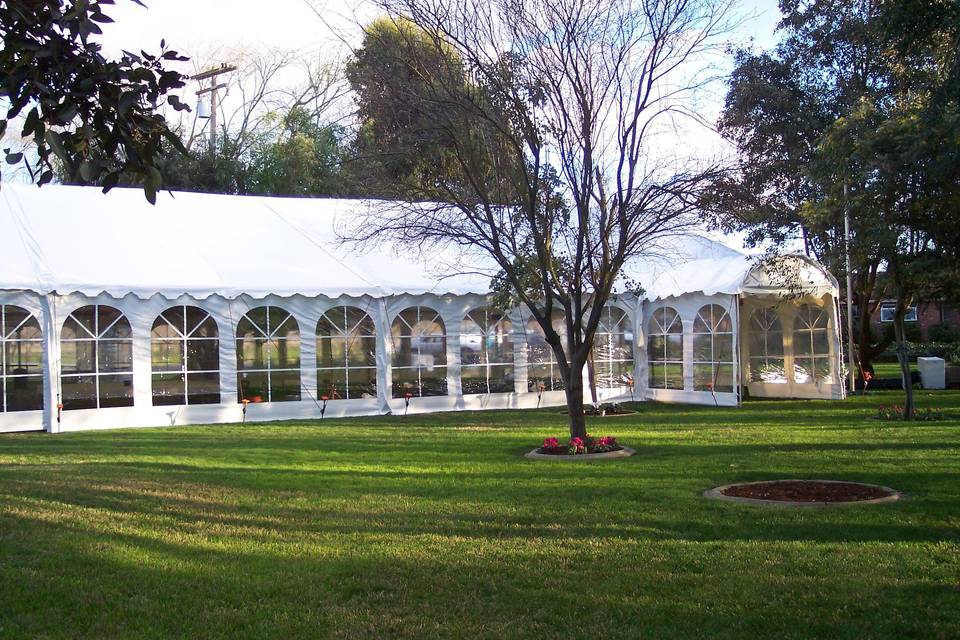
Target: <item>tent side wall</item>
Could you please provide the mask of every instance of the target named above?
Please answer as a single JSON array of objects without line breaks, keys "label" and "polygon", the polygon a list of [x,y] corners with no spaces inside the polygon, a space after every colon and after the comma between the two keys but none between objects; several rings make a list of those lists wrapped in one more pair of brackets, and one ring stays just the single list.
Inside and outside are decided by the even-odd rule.
[{"label": "tent side wall", "polygon": [[[738,332],[737,296],[728,294],[706,295],[702,293],[689,293],[644,303],[641,326],[647,347],[640,354],[643,396],[647,400],[723,406],[737,406],[739,402],[739,362],[735,356]],[[718,308],[723,312],[713,318],[714,327],[704,326],[711,323],[708,310]],[[665,326],[661,318],[665,318],[671,326]]]},{"label": "tent side wall", "polygon": [[[216,295],[199,300],[187,295],[171,300],[158,295],[145,300],[129,295],[119,299],[104,293],[94,297],[77,294],[47,296],[25,291],[0,291],[0,304],[22,307],[39,320],[43,333],[43,410],[0,412],[0,431],[48,430],[53,432],[103,428],[303,419],[333,417],[454,410],[470,410],[559,406],[566,402],[563,390],[536,392],[528,381],[526,323],[530,316],[517,309],[509,311],[513,357],[513,392],[463,394],[461,386],[461,335],[465,314],[490,304],[484,295],[401,295],[382,298],[344,296],[337,298],[299,296],[225,299]],[[216,322],[218,346],[219,401],[208,404],[155,404],[154,385],[159,372],[153,369],[155,345],[151,334],[155,323],[164,311],[183,305],[200,309]],[[65,368],[62,351],[65,323],[72,313],[93,304],[115,308],[129,323],[129,365],[91,378],[124,380],[116,386],[131,406],[103,406],[103,398],[95,401],[100,408],[67,408],[58,414],[57,405],[65,401],[62,381],[84,377],[78,374],[62,374],[78,368],[72,359]],[[298,400],[251,402],[245,406],[239,402],[238,371],[238,324],[247,312],[267,305],[290,313],[299,330]],[[376,395],[354,399],[322,399],[325,390],[318,388],[317,325],[324,313],[339,306],[357,307],[370,315],[376,330]],[[435,310],[444,328],[445,346],[442,360],[438,354],[421,354],[420,358],[434,358],[443,362],[447,394],[412,398],[409,403],[393,389],[394,340],[390,329],[402,311],[417,308]],[[637,334],[639,302],[630,298],[610,302],[626,313],[631,341]],[[633,386],[625,385],[598,389],[599,401],[628,400],[635,397]],[[637,350],[633,344],[633,377],[636,381]],[[585,371],[586,400],[590,400]]]},{"label": "tent side wall", "polygon": [[844,397],[842,353],[835,295],[827,293],[821,295],[811,294],[786,298],[776,295],[744,295],[742,302],[743,336],[740,356],[745,388],[751,397],[814,399],[840,399]]}]

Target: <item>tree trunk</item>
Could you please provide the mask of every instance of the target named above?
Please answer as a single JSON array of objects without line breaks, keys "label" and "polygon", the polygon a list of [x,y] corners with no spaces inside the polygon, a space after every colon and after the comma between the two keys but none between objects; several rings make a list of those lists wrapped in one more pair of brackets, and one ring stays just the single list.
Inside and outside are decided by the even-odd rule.
[{"label": "tree trunk", "polygon": [[905,393],[904,420],[912,420],[914,416],[914,405],[912,381],[911,377],[909,357],[907,353],[904,322],[904,318],[907,306],[901,297],[898,302],[895,314],[894,327],[897,355],[901,371],[903,389]]},{"label": "tree trunk", "polygon": [[569,375],[565,387],[566,396],[569,418],[569,426],[571,439],[576,437],[583,438],[587,435],[586,429],[583,398],[584,389],[582,376],[583,365],[582,363],[578,366],[571,366]]},{"label": "tree trunk", "polygon": [[596,380],[596,370],[594,357],[591,352],[591,355],[587,362],[588,374],[588,378],[592,402],[594,406],[598,406],[598,398]]}]

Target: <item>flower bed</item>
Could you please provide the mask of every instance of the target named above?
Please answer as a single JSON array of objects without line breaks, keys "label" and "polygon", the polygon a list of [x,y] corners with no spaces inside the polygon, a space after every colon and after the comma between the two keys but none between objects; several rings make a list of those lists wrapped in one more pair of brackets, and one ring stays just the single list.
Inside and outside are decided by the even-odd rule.
[{"label": "flower bed", "polygon": [[588,435],[582,439],[578,437],[573,438],[566,443],[561,443],[555,436],[545,439],[542,446],[535,452],[546,455],[581,455],[614,452],[623,449],[611,435],[597,438]]},{"label": "flower bed", "polygon": [[[889,406],[881,405],[875,419],[887,421],[904,421],[904,406],[894,404]],[[915,409],[913,420],[923,422],[944,420],[943,410],[939,408],[927,408],[923,410]]]}]

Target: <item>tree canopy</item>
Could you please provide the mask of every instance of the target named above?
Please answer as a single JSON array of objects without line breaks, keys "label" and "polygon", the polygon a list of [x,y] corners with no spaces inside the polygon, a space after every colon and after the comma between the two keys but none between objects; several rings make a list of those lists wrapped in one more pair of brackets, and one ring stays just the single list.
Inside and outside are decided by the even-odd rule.
[{"label": "tree canopy", "polygon": [[158,110],[164,103],[176,110],[188,109],[171,91],[185,85],[180,73],[166,68],[165,63],[186,59],[161,42],[159,54],[125,52],[119,60],[107,60],[91,37],[101,33],[100,24],[112,22],[104,8],[114,4],[113,0],[35,0],[0,3],[0,96],[5,100],[6,112],[0,120],[0,135],[5,133],[9,122],[23,115],[22,136],[35,142],[36,158],[12,149],[5,149],[7,164],[24,166],[32,179],[39,185],[52,181],[57,160],[85,180],[99,182],[106,190],[116,185],[124,174],[138,176],[151,203],[162,183],[159,164],[167,149],[183,150],[183,146]]},{"label": "tree canopy", "polygon": [[700,83],[677,71],[715,46],[725,27],[726,2],[655,0],[638,4],[609,0],[449,0],[381,0],[388,22],[373,23],[352,70],[363,117],[381,151],[396,155],[396,167],[413,177],[398,176],[400,205],[367,215],[353,237],[370,242],[389,237],[426,251],[438,243],[462,247],[467,270],[470,254],[482,255],[499,266],[494,283],[514,296],[535,318],[556,358],[567,396],[572,437],[585,435],[582,376],[605,305],[622,285],[621,272],[626,263],[657,252],[658,242],[694,224],[699,191],[715,168],[656,159],[650,147],[661,117],[686,113],[685,99]]},{"label": "tree canopy", "polygon": [[781,42],[770,52],[739,51],[720,124],[721,131],[736,145],[741,159],[737,171],[717,181],[707,201],[725,227],[750,231],[751,240],[781,244],[790,236],[802,238],[805,248],[843,278],[844,212],[850,213],[853,298],[861,310],[857,353],[860,366],[869,371],[871,361],[891,340],[870,334],[870,315],[885,296],[898,300],[897,340],[903,350],[903,313],[917,295],[941,295],[956,276],[956,232],[943,222],[956,216],[958,177],[956,11],[944,3],[911,3],[840,0],[812,3],[782,0]]}]

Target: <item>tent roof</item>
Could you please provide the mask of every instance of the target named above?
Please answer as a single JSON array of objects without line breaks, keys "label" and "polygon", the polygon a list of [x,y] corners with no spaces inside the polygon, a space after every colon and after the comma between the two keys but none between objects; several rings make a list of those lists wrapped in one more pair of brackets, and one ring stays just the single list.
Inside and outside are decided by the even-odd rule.
[{"label": "tent roof", "polygon": [[[144,299],[158,294],[170,298],[187,294],[199,299],[214,295],[232,298],[244,294],[258,299],[268,295],[382,296],[404,293],[464,294],[489,292],[491,269],[443,277],[464,260],[451,250],[423,256],[386,246],[360,252],[338,241],[336,225],[366,207],[389,206],[377,201],[239,196],[190,193],[159,193],[156,206],[149,205],[139,189],[114,189],[104,196],[98,188],[49,185],[39,188],[32,185],[2,184],[0,196],[0,289],[97,295],[103,291],[117,298],[132,294]],[[706,293],[740,293],[755,270],[754,260],[705,237],[692,235],[669,238],[660,247],[660,258],[626,268],[628,278],[642,284],[650,300],[699,291]],[[818,266],[810,262],[808,273],[822,285],[836,287]],[[752,286],[770,289],[771,283],[758,276]]]}]

